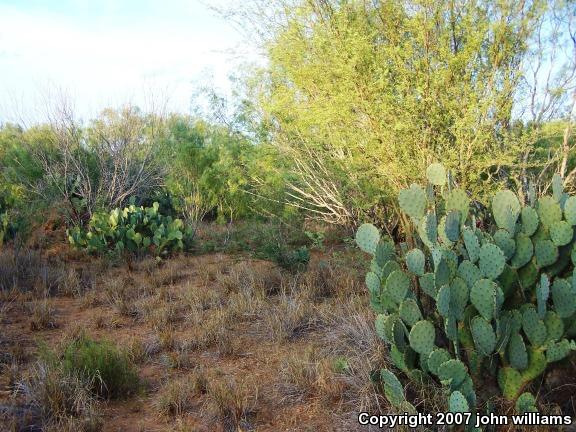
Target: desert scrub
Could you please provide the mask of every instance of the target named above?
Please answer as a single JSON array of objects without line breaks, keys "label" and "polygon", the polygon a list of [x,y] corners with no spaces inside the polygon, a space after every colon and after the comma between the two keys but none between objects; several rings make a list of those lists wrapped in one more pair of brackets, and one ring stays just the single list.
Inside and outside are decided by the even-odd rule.
[{"label": "desert scrub", "polygon": [[[505,189],[494,195],[488,217],[481,220],[471,212],[467,193],[448,182],[444,166],[434,163],[427,171],[429,183],[426,188],[414,184],[399,193],[399,206],[409,219],[406,242],[396,246],[391,240],[381,237],[377,228],[369,224],[362,225],[357,231],[356,240],[361,249],[374,256],[366,280],[372,308],[377,312],[376,332],[390,347],[390,356],[395,366],[414,382],[436,380],[444,386],[450,411],[480,413],[484,402],[502,396],[521,413],[538,410],[536,398],[529,392],[541,375],[576,349],[576,344],[572,339],[576,334],[576,253],[574,231],[576,223],[576,198],[565,193],[559,175],[554,176],[552,196],[536,197],[532,187],[526,205],[521,205],[515,193]],[[390,370],[382,369],[381,378],[388,401],[402,411],[415,411],[414,407],[405,399],[402,384]]]},{"label": "desert scrub", "polygon": [[41,359],[48,364],[52,364],[54,368],[60,369],[68,376],[76,376],[89,383],[91,392],[97,397],[106,398],[119,398],[126,397],[136,392],[139,386],[139,378],[129,355],[121,351],[109,342],[93,340],[82,334],[73,339],[62,347],[60,352],[43,348],[40,355]]}]

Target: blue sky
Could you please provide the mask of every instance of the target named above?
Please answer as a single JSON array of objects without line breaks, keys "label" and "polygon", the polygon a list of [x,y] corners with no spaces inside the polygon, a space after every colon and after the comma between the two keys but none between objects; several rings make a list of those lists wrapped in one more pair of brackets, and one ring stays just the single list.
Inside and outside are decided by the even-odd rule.
[{"label": "blue sky", "polygon": [[45,109],[46,98],[57,89],[63,92],[74,102],[77,111],[83,119],[93,116],[104,107],[115,106],[129,102],[144,106],[152,99],[168,100],[169,110],[189,112],[192,96],[197,88],[204,85],[213,86],[225,92],[230,91],[228,77],[243,63],[257,60],[256,50],[247,45],[239,32],[210,9],[210,0],[14,0],[0,0],[0,122],[20,120],[31,122],[42,120]]}]

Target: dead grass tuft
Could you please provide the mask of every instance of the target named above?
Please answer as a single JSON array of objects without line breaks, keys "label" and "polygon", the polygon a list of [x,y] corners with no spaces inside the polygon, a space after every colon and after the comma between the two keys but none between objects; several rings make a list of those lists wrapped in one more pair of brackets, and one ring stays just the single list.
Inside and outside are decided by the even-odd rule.
[{"label": "dead grass tuft", "polygon": [[55,328],[58,326],[55,319],[55,309],[50,305],[49,300],[45,299],[33,302],[28,305],[30,316],[30,330],[35,331]]},{"label": "dead grass tuft", "polygon": [[222,424],[227,431],[233,431],[250,429],[249,419],[254,413],[258,398],[258,388],[249,385],[244,381],[237,381],[232,378],[225,378],[210,381],[207,387],[207,407],[210,414]]}]

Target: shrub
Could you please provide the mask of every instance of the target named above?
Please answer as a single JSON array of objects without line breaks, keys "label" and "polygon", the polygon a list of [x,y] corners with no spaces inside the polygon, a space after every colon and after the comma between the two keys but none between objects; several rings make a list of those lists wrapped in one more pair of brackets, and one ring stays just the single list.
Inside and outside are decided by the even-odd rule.
[{"label": "shrub", "polygon": [[98,212],[93,214],[86,230],[78,226],[67,231],[68,239],[73,246],[84,249],[92,253],[102,253],[114,251],[120,253],[125,251],[134,252],[152,252],[159,255],[174,251],[181,251],[190,246],[193,236],[191,228],[185,228],[182,220],[162,215],[159,211],[159,204],[155,201],[151,207],[138,207],[132,204],[122,210],[117,208],[108,213],[104,212]]},{"label": "shrub", "polygon": [[70,374],[77,374],[92,383],[92,391],[99,396],[109,398],[119,398],[130,395],[137,390],[139,381],[137,373],[127,354],[119,351],[115,346],[108,342],[92,340],[84,336],[79,336],[65,347],[60,361],[64,371]]},{"label": "shrub", "polygon": [[[378,313],[375,324],[377,333],[390,347],[390,354],[394,365],[412,379],[433,378],[445,386],[450,407],[453,412],[476,412],[484,401],[496,396],[498,386],[505,399],[516,404],[516,410],[521,413],[538,409],[535,399],[528,391],[530,384],[555,362],[565,359],[576,346],[572,338],[576,333],[576,274],[573,269],[576,258],[574,230],[576,223],[576,197],[564,194],[559,176],[554,179],[553,196],[529,197],[530,205],[522,206],[514,192],[503,190],[494,195],[488,220],[479,220],[471,213],[467,194],[446,181],[446,172],[440,164],[434,164],[427,169],[428,188],[414,184],[399,193],[399,206],[410,219],[406,241],[397,248],[391,240],[381,238],[377,228],[369,224],[361,225],[356,234],[356,240],[361,249],[374,257],[366,277],[372,308]],[[415,410],[404,398],[402,386],[394,374],[382,369],[381,375],[388,400],[399,409]]]}]

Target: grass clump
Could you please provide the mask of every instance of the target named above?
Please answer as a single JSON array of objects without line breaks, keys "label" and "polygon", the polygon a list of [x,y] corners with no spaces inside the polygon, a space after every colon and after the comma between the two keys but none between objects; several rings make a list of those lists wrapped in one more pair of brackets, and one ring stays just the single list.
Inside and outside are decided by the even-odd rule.
[{"label": "grass clump", "polygon": [[80,377],[85,381],[91,383],[91,391],[98,397],[110,399],[127,397],[137,391],[139,384],[138,374],[128,355],[109,342],[93,340],[84,335],[80,335],[64,346],[61,356],[57,356],[54,352],[44,352],[43,357],[59,365],[64,373]]}]

